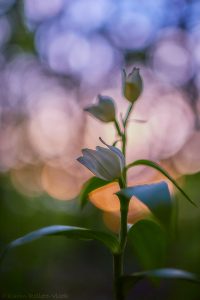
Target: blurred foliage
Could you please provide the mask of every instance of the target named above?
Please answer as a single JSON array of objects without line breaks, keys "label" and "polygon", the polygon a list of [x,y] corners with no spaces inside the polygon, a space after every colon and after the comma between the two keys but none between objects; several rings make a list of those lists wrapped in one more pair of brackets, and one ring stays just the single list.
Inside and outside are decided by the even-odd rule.
[{"label": "blurred foliage", "polygon": [[29,31],[25,25],[23,19],[24,17],[22,11],[23,6],[23,2],[21,1],[16,1],[14,5],[10,11],[9,12],[9,17],[12,21],[13,27],[13,33],[9,42],[9,46],[14,47],[20,47],[23,51],[28,52],[35,53],[34,38],[34,34]]},{"label": "blurred foliage", "polygon": [[[71,299],[91,299],[97,295],[99,298],[110,299],[112,291],[111,257],[107,250],[97,242],[88,243],[66,240],[62,237],[48,238],[48,237],[30,244],[11,251],[3,263],[1,269],[1,294],[27,294],[31,292],[38,293],[67,293]],[[81,212],[77,206],[72,215],[68,213],[68,202],[63,205],[67,205],[65,211],[49,210],[45,208],[45,201],[59,205],[56,201],[50,198],[32,199],[27,199],[16,193],[9,181],[9,177],[1,177],[1,204],[0,215],[1,237],[1,246],[14,239],[35,229],[52,224],[67,224],[105,230],[100,212],[89,205]],[[200,222],[198,208],[194,208],[179,196],[178,201],[179,205],[178,228],[177,235],[170,243],[167,253],[167,260],[164,267],[182,268],[198,274],[200,269],[199,257],[200,247],[199,238]],[[131,294],[130,299],[134,296],[139,299],[144,299],[148,293],[148,299],[159,299],[162,294],[162,299],[186,299],[199,300],[200,286],[190,283],[163,281],[158,285],[145,280],[137,285]],[[187,193],[198,203],[199,197],[197,186],[200,179],[200,174],[186,177],[185,185]],[[142,268],[137,257],[138,247],[134,259],[131,245],[134,240],[128,246],[126,260],[126,266],[127,272],[138,271]],[[156,246],[155,234],[147,236]],[[82,294],[83,288],[85,292],[84,298]]]}]

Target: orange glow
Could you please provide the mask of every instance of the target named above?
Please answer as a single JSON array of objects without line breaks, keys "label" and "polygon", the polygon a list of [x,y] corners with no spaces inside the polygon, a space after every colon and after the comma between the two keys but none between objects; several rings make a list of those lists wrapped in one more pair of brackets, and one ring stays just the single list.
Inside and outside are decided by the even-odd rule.
[{"label": "orange glow", "polygon": [[107,228],[116,233],[120,232],[119,231],[120,225],[120,221],[119,214],[115,213],[108,212],[104,212],[103,215],[103,221]]},{"label": "orange glow", "polygon": [[78,178],[73,177],[64,170],[47,165],[45,165],[42,172],[42,184],[45,191],[52,197],[59,200],[70,200],[77,196],[80,190],[81,186],[80,182],[76,179]]},{"label": "orange glow", "polygon": [[144,204],[139,200],[135,197],[132,197],[130,201],[129,207],[128,218],[128,223],[133,224],[139,221],[140,220],[147,218],[151,213],[147,206]]},{"label": "orange glow", "polygon": [[[109,228],[113,228],[114,231],[116,231],[118,227],[119,219],[120,215],[119,213],[120,209],[120,205],[118,197],[114,194],[120,189],[118,183],[114,182],[97,189],[90,193],[89,196],[90,201],[97,207],[102,210],[106,212],[103,217],[105,223]],[[129,207],[128,218],[128,223],[132,223],[132,224],[140,220],[141,219],[145,218],[150,214],[150,210],[141,201],[134,197],[132,197],[130,201]]]},{"label": "orange glow", "polygon": [[109,212],[113,212],[118,211],[120,210],[120,206],[118,197],[114,194],[120,190],[119,184],[116,182],[112,182],[114,183],[109,183],[109,184],[99,188],[93,191],[89,194],[89,198],[92,203],[97,207],[102,210]]},{"label": "orange glow", "polygon": [[[140,220],[147,218],[151,215],[151,213],[147,206],[142,203],[141,201],[134,197],[130,200],[128,216],[128,223],[130,224],[134,224]],[[119,211],[115,211],[117,212],[104,212],[103,215],[103,219],[104,223],[111,231],[115,232],[119,232],[120,224],[120,215]]]}]

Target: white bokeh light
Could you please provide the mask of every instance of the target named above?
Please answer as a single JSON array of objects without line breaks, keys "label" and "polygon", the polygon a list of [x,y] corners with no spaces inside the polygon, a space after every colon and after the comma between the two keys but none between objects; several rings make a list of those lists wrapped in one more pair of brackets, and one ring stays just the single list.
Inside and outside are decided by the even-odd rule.
[{"label": "white bokeh light", "polygon": [[194,71],[194,63],[190,51],[189,46],[189,42],[187,38],[187,34],[182,31],[178,30],[172,29],[168,29],[159,36],[157,41],[152,51],[152,64],[155,71],[163,80],[169,82],[173,85],[182,85],[186,83],[193,75]]},{"label": "white bokeh light", "polygon": [[81,31],[91,31],[96,30],[100,27],[105,24],[108,19],[112,18],[113,12],[115,11],[116,7],[113,0],[78,0],[74,1],[71,1],[66,9],[66,11],[61,19],[61,24],[65,27],[69,27],[78,29]]},{"label": "white bokeh light", "polygon": [[[37,151],[43,159],[54,158],[64,155],[68,156],[68,159],[71,160],[72,158],[69,154],[75,150],[76,141],[81,124],[81,115],[82,113],[75,100],[70,95],[66,95],[65,91],[57,89],[53,89],[34,96],[37,97],[37,104],[35,107],[35,110],[30,119],[29,131],[30,135],[30,140],[32,144]],[[40,102],[38,99],[40,97]]]},{"label": "white bokeh light", "polygon": [[48,48],[48,59],[50,67],[54,70],[61,73],[67,74],[79,72],[88,64],[89,60],[90,53],[90,49],[88,41],[82,36],[70,31],[55,35],[50,41]]},{"label": "white bokeh light", "polygon": [[110,37],[115,44],[119,47],[125,49],[137,49],[145,47],[148,43],[151,36],[153,32],[153,24],[149,18],[145,15],[138,12],[127,12],[119,15],[117,19],[112,22],[109,29],[110,31]]},{"label": "white bokeh light", "polygon": [[61,11],[64,5],[65,0],[54,0],[48,1],[42,0],[44,1],[38,0],[33,0],[35,1],[29,0],[25,0],[24,3],[24,8],[26,17],[29,18],[34,21],[44,21],[44,19],[47,19],[53,17]]}]

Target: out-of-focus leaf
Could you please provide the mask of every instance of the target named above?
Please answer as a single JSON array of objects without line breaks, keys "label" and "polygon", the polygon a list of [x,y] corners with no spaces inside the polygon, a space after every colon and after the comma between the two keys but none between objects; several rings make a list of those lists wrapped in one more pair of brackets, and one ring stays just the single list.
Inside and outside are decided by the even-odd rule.
[{"label": "out-of-focus leaf", "polygon": [[152,161],[148,160],[138,160],[131,163],[126,167],[127,170],[132,167],[140,165],[144,165],[152,168],[157,170],[158,171],[170,180],[174,185],[182,194],[189,202],[195,206],[197,206],[184,191],[177,183],[169,174],[166,170],[165,170],[158,164]]},{"label": "out-of-focus leaf", "polygon": [[147,271],[138,272],[127,276],[124,276],[120,279],[122,280],[123,288],[125,293],[129,291],[138,281],[149,277],[149,278],[168,279],[176,279],[190,281],[196,283],[200,283],[200,280],[198,276],[192,273],[188,272],[184,270],[169,268],[164,268],[162,269],[155,269]]},{"label": "out-of-focus leaf", "polygon": [[1,255],[0,260],[2,260],[8,250],[31,242],[43,237],[48,236],[63,236],[71,239],[88,240],[95,240],[99,241],[105,245],[112,253],[116,253],[118,250],[119,245],[118,241],[115,236],[102,232],[91,230],[89,229],[70,226],[58,225],[54,225],[52,226],[44,227],[35,231],[29,233],[13,241],[6,246],[2,254]]},{"label": "out-of-focus leaf", "polygon": [[148,220],[143,220],[138,222],[129,229],[128,234],[128,238],[132,246],[133,246],[134,252],[138,258],[140,263],[145,269],[157,268],[163,266],[166,258],[167,242],[166,232],[159,225],[152,221]]},{"label": "out-of-focus leaf", "polygon": [[158,182],[160,183],[156,183],[147,185],[142,185],[130,187],[121,190],[116,194],[128,200],[133,196],[135,196],[148,207],[156,218],[164,225],[168,227],[170,223],[171,219],[172,207],[172,203],[170,194],[167,183],[165,182]]},{"label": "out-of-focus leaf", "polygon": [[84,184],[81,191],[79,195],[79,199],[81,207],[82,208],[84,208],[87,203],[88,198],[88,194],[94,190],[107,184],[109,182],[102,179],[96,177],[92,177]]}]

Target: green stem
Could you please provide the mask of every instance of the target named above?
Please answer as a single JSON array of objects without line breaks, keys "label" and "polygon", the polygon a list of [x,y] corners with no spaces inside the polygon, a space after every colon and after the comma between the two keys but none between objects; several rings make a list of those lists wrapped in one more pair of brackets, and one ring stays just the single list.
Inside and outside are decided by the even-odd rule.
[{"label": "green stem", "polygon": [[122,136],[122,152],[125,158],[126,154],[126,133],[125,130]]},{"label": "green stem", "polygon": [[123,274],[123,258],[121,253],[117,254],[116,253],[113,257],[113,261],[114,271],[113,269],[114,275],[114,286],[115,296],[115,300],[122,300],[126,299],[124,297],[122,286],[120,280],[120,278]]},{"label": "green stem", "polygon": [[[120,245],[119,251],[116,255],[115,253],[113,262],[114,270],[114,282],[115,300],[124,300],[125,298],[123,291],[123,287],[121,283],[121,275],[122,277],[124,272],[123,269],[124,253],[127,241],[127,223],[128,209],[129,203],[130,202],[125,199],[121,198],[119,198],[120,202],[120,216],[121,214],[120,223],[119,243]],[[129,107],[123,123],[124,128],[124,132],[121,131],[118,123],[116,119],[115,122],[115,126],[118,134],[122,139],[122,152],[124,155],[126,161],[126,146],[127,142],[126,133],[126,129],[129,117],[133,107],[133,102]],[[121,178],[119,180],[120,189],[126,188],[127,184],[126,181],[127,169],[125,168]]]},{"label": "green stem", "polygon": [[124,128],[126,129],[127,124],[129,117],[134,105],[134,103],[135,102],[131,103],[127,111],[123,124],[124,124]]},{"label": "green stem", "polygon": [[125,249],[127,240],[127,223],[128,209],[129,203],[128,201],[124,199],[120,199],[120,206],[121,220],[120,233],[119,237],[120,245],[120,251],[123,253]]},{"label": "green stem", "polygon": [[121,276],[123,276],[124,270],[123,272],[123,267],[124,253],[127,241],[127,223],[128,209],[129,203],[126,199],[122,198],[121,197],[120,201],[121,223],[119,237],[120,248],[118,253],[114,255],[114,281],[115,299],[118,300],[124,300],[125,298],[124,299],[123,287],[121,283]]},{"label": "green stem", "polygon": [[[121,276],[123,276],[123,269],[124,251],[126,246],[127,236],[127,221],[128,209],[128,205],[127,201],[123,201],[120,198],[120,212],[121,212],[119,240],[120,247],[118,253],[114,255],[113,266],[114,264],[114,284],[115,296],[115,300],[124,300],[125,298],[123,291],[123,287],[121,283]],[[123,177],[119,179],[119,184],[121,189],[125,188],[126,184]]]},{"label": "green stem", "polygon": [[[131,112],[133,108],[134,103],[131,103],[127,111],[125,118],[123,122],[124,127],[124,131],[122,135],[122,152],[125,158],[125,165],[126,163],[126,154],[127,138],[127,132],[126,132],[128,120]],[[124,174],[123,174],[125,182],[126,184],[127,178],[126,170],[124,170]]]},{"label": "green stem", "polygon": [[123,133],[121,131],[118,121],[115,119],[114,121],[115,127],[119,136],[121,137]]},{"label": "green stem", "polygon": [[[120,201],[120,217],[121,215],[120,222],[120,232],[119,236],[120,246],[120,252],[122,252],[123,254],[126,245],[127,233],[127,220],[128,210],[129,202],[126,201],[128,200],[123,199],[119,199]],[[119,179],[119,184],[121,189],[126,188],[126,184],[122,176],[122,178]]]}]

